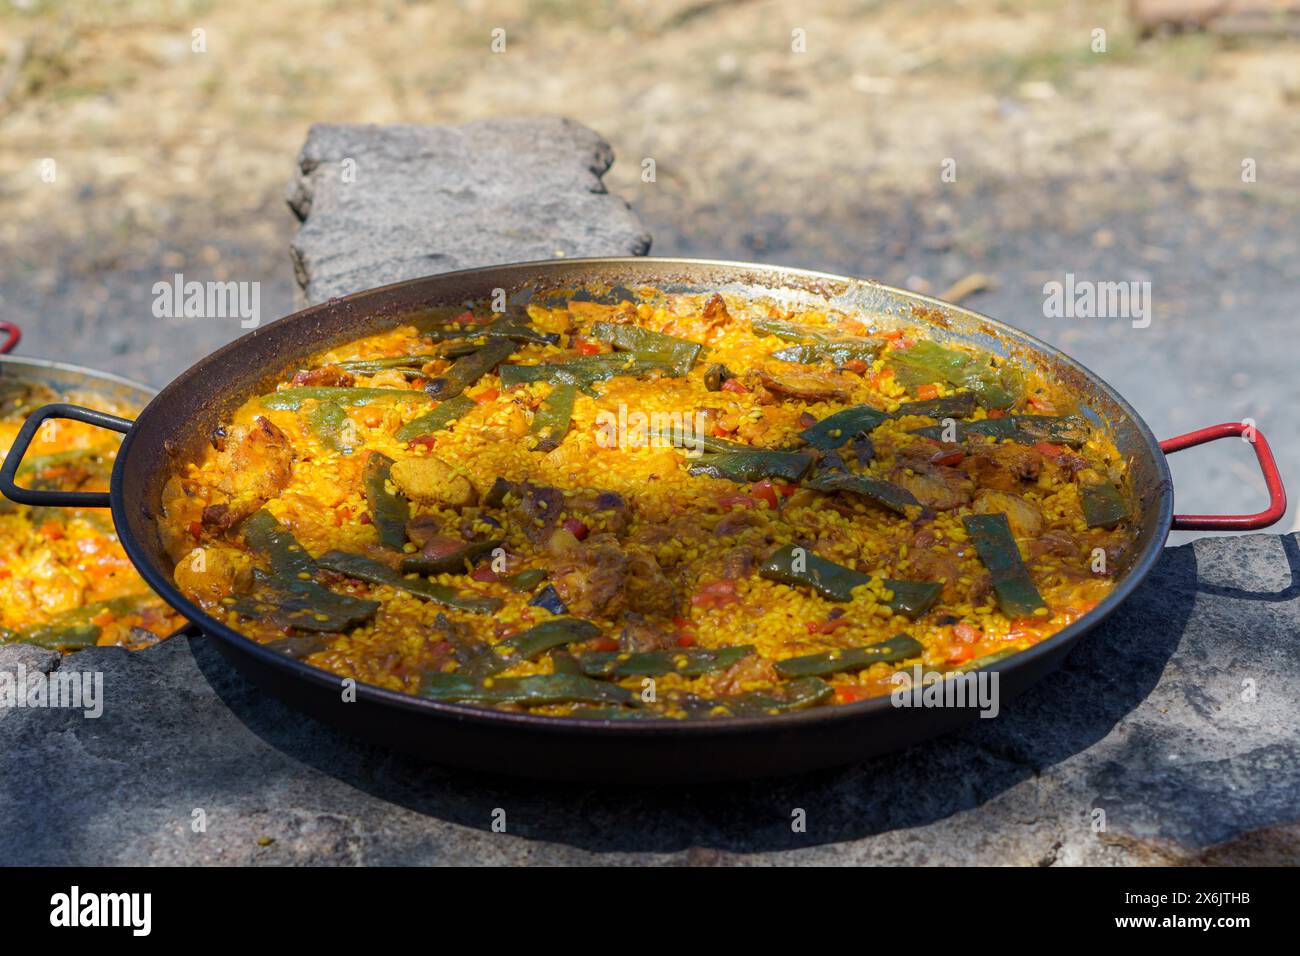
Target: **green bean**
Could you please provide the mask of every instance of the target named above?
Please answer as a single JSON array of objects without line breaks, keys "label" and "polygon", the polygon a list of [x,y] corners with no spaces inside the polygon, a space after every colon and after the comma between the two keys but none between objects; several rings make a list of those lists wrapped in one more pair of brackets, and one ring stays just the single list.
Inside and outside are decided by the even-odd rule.
[{"label": "green bean", "polygon": [[30,626],[16,632],[10,632],[6,642],[31,644],[58,650],[68,650],[95,645],[102,632],[101,628],[93,623],[93,619],[106,612],[117,618],[138,612],[157,599],[151,594],[131,595],[95,602],[60,613],[44,623]]},{"label": "green bean", "polygon": [[396,438],[405,441],[431,434],[446,428],[451,422],[462,417],[478,406],[469,396],[460,395],[440,402],[434,409],[403,425],[395,433]]},{"label": "green bean", "polygon": [[647,329],[640,326],[605,322],[594,322],[590,329],[591,337],[599,341],[610,343],[615,349],[636,354],[639,359],[663,362],[672,367],[677,376],[687,375],[703,347],[698,343]]},{"label": "green bean", "polygon": [[378,533],[381,546],[401,551],[407,540],[405,528],[410,516],[410,504],[405,498],[388,490],[387,486],[391,479],[391,469],[395,461],[383,454],[374,451],[366,460],[363,472],[363,487],[371,520]]},{"label": "green bean", "polygon": [[398,369],[418,369],[431,362],[440,360],[440,356],[431,354],[420,354],[367,359],[350,360],[337,363],[338,367],[350,372],[364,374],[371,374],[385,370]]},{"label": "green bean", "polygon": [[1078,447],[1087,441],[1089,433],[1087,423],[1081,418],[1074,416],[1009,415],[999,419],[989,419],[964,423],[954,423],[951,435],[945,436],[946,429],[944,425],[925,426],[910,433],[941,441],[948,437],[961,442],[970,436],[985,436],[1030,445],[1042,442],[1052,442]]},{"label": "green bean", "polygon": [[704,455],[688,464],[688,473],[744,483],[754,482],[764,478],[778,478],[791,482],[797,481],[807,471],[813,460],[809,454],[761,449],[747,450]]},{"label": "green bean", "polygon": [[963,523],[982,562],[990,573],[1001,611],[1010,619],[1031,616],[1040,608],[1045,610],[1046,606],[1022,560],[1005,513],[964,515]]},{"label": "green bean", "polygon": [[518,592],[530,592],[547,577],[547,573],[543,568],[525,570],[504,579],[504,583],[512,590]]},{"label": "green bean", "polygon": [[296,539],[270,512],[263,508],[245,520],[242,526],[243,537],[249,548],[267,557],[273,575],[287,584],[297,581],[309,581],[317,571],[316,563]]},{"label": "green bean", "polygon": [[[837,602],[847,602],[853,600],[853,590],[872,581],[871,576],[820,557],[807,550],[792,544],[779,549],[760,567],[759,576],[792,586],[808,586],[826,599]],[[919,582],[882,579],[883,587],[893,595],[884,602],[895,612],[913,618],[918,617],[930,608],[939,595],[942,586],[933,582]]]},{"label": "green bean", "polygon": [[693,677],[709,672],[727,669],[755,651],[750,644],[712,649],[698,648],[637,653],[603,652],[588,653],[577,658],[582,672],[592,677],[618,680],[630,677],[659,676],[674,674]]},{"label": "green bean", "polygon": [[316,560],[320,567],[372,584],[389,586],[431,603],[475,613],[491,613],[499,610],[503,603],[499,598],[464,594],[449,586],[439,584],[419,578],[412,579],[404,576],[386,565],[360,555],[334,550],[322,555]]},{"label": "green bean", "polygon": [[874,477],[835,472],[825,472],[807,480],[802,484],[809,489],[831,493],[843,492],[857,495],[906,517],[909,509],[920,507],[920,503],[911,492],[901,486]]},{"label": "green bean", "polygon": [[633,705],[639,701],[635,694],[614,684],[594,680],[580,675],[554,674],[512,678],[490,678],[488,682],[480,683],[454,673],[429,674],[423,679],[419,693],[426,698],[439,701],[463,701],[489,703],[516,703],[534,705],[569,703],[616,704]]},{"label": "green bean", "polygon": [[920,416],[938,419],[951,418],[957,419],[966,418],[974,413],[976,397],[972,391],[963,391],[952,395],[928,400],[903,403],[891,417]]},{"label": "green bean", "polygon": [[780,694],[762,691],[756,691],[720,698],[714,698],[711,703],[724,709],[729,716],[758,716],[793,711],[810,707],[822,702],[835,692],[831,685],[817,677],[803,677],[782,685]]},{"label": "green bean", "polygon": [[1009,648],[991,653],[950,668],[945,669],[945,673],[963,673],[978,670],[1008,658],[1020,652],[1020,648]]},{"label": "green bean", "polygon": [[1019,390],[1019,382],[1013,369],[996,370],[980,358],[924,340],[904,350],[890,352],[889,361],[894,370],[896,379],[907,388],[940,381],[973,392],[978,402],[987,408],[1004,409],[1015,403]]},{"label": "green bean", "polygon": [[466,573],[466,567],[473,564],[502,544],[500,538],[482,541],[470,542],[452,551],[438,557],[432,558],[419,554],[403,557],[399,568],[404,575],[414,573],[424,575],[448,573]]},{"label": "green bean", "polygon": [[535,413],[530,432],[537,438],[534,450],[541,452],[550,452],[559,446],[570,428],[577,389],[576,383],[560,383],[552,385],[552,391]]},{"label": "green bean", "polygon": [[1079,485],[1082,508],[1088,527],[1112,528],[1129,517],[1129,508],[1119,489],[1111,482],[1102,482]]},{"label": "green bean", "polygon": [[876,663],[892,663],[921,655],[924,649],[923,645],[908,634],[901,633],[880,642],[864,646],[796,657],[776,662],[775,668],[782,677],[822,676],[852,670],[862,670]]},{"label": "green bean", "polygon": [[516,344],[506,339],[488,341],[481,349],[458,359],[438,377],[433,379],[424,387],[428,395],[441,400],[454,398],[494,370],[516,350]]},{"label": "green bean", "polygon": [[280,626],[312,631],[340,632],[371,619],[378,610],[379,602],[338,594],[313,581],[319,565],[292,535],[267,510],[263,509],[246,519],[242,527],[245,542],[251,549],[267,558],[271,568],[270,574],[254,571],[255,587],[253,593],[222,599],[223,606],[248,618],[267,619]]},{"label": "green bean", "polygon": [[464,675],[476,678],[482,678],[508,668],[523,661],[534,659],[546,651],[599,636],[600,628],[590,622],[573,617],[560,617],[545,621],[500,642],[491,648],[491,652],[461,670]]},{"label": "green bean", "polygon": [[792,345],[772,353],[773,358],[787,362],[803,364],[816,364],[827,362],[842,365],[853,360],[869,362],[874,361],[882,345],[874,341],[869,344],[851,344],[840,341],[829,341],[812,344]]},{"label": "green bean", "polygon": [[889,417],[886,413],[867,405],[859,405],[844,409],[831,415],[802,431],[799,437],[810,445],[822,450],[832,450],[840,447],[859,435],[871,432]]},{"label": "green bean", "polygon": [[593,384],[619,376],[640,377],[650,372],[672,373],[673,369],[664,362],[639,360],[634,353],[619,353],[614,355],[591,356],[564,363],[525,365],[503,365],[499,370],[502,386],[507,387],[541,381],[557,384],[573,384],[588,391]]},{"label": "green bean", "polygon": [[315,386],[306,386],[283,389],[260,397],[259,401],[263,407],[271,409],[298,411],[306,401],[332,402],[344,406],[364,406],[388,403],[427,403],[432,399],[422,391],[409,389]]},{"label": "green bean", "polygon": [[344,455],[351,455],[355,449],[354,445],[348,443],[346,436],[349,432],[350,420],[343,408],[335,402],[323,402],[316,405],[306,416],[308,426],[318,437],[324,445]]}]

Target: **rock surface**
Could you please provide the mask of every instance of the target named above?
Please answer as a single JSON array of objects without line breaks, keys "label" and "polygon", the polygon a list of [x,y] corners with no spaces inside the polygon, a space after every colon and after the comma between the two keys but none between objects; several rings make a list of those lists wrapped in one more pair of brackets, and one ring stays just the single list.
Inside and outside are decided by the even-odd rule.
[{"label": "rock surface", "polygon": [[308,304],[405,279],[480,266],[551,258],[646,254],[651,239],[625,201],[607,193],[601,178],[614,161],[611,147],[593,131],[566,118],[481,120],[461,127],[314,125],[299,156],[297,173],[286,199],[303,224],[291,248],[302,297]]},{"label": "rock surface", "polygon": [[[1300,647],[1300,537],[1262,536],[1205,539],[1167,551],[1149,580],[1052,675],[990,719],[948,737],[857,766],[759,783],[664,790],[616,790],[525,782],[435,767],[342,737],[245,683],[203,638],[178,637],[140,653],[94,648],[62,660],[30,647],[0,647],[0,674],[18,669],[104,674],[104,715],[88,720],[79,709],[0,709],[0,862],[35,864],[194,863],[859,863],[1002,864],[1293,862],[1300,858]],[[792,832],[794,810],[806,811],[807,832]],[[493,813],[504,810],[506,832],[492,832]]]}]

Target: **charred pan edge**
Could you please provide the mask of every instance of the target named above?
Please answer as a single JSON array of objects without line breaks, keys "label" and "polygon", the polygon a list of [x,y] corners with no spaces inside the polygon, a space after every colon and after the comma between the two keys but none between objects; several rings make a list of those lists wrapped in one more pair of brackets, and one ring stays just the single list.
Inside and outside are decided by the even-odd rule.
[{"label": "charred pan edge", "polygon": [[[1173,494],[1168,465],[1147,425],[1118,393],[1083,365],[1019,329],[939,300],[865,280],[786,268],[712,260],[613,258],[546,261],[476,269],[411,280],[320,304],[261,327],[202,360],[169,384],[145,409],[123,442],[111,483],[112,512],[125,549],[147,583],[206,633],[267,667],[336,693],[342,678],[272,651],[202,612],[175,588],[153,521],[171,461],[197,449],[214,424],[259,389],[269,387],[290,364],[320,349],[377,331],[422,307],[460,304],[489,296],[493,289],[547,291],[569,288],[654,287],[668,291],[715,291],[752,296],[759,294],[865,313],[901,325],[927,324],[937,338],[963,341],[1037,366],[1059,381],[1111,429],[1118,449],[1131,465],[1131,490],[1143,507],[1135,558],[1112,592],[1091,612],[1042,642],[988,668],[992,672],[1040,669],[1109,615],[1135,590],[1156,563],[1172,522]],[[793,730],[811,725],[828,726],[894,710],[888,696],[769,717],[604,722],[579,718],[542,716],[432,701],[360,683],[357,700],[487,726],[527,728],[530,732],[569,736],[670,737],[725,736],[778,725]],[[150,465],[129,466],[136,456]]]}]

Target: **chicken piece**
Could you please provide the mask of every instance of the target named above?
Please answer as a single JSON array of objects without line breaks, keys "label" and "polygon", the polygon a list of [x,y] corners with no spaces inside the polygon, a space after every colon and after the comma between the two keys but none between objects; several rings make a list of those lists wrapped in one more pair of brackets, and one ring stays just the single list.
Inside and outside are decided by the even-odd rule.
[{"label": "chicken piece", "polygon": [[708,327],[727,326],[731,321],[731,317],[727,309],[725,302],[719,293],[714,293],[705,303],[702,314],[702,320]]},{"label": "chicken piece", "polygon": [[627,605],[634,612],[670,617],[676,615],[679,601],[676,588],[663,571],[653,557],[635,552],[627,556],[627,578],[624,589]]},{"label": "chicken piece", "polygon": [[923,470],[915,471],[899,467],[891,474],[891,480],[911,492],[920,503],[935,510],[952,510],[970,503],[975,486],[967,474],[952,468],[927,465]]},{"label": "chicken piece", "polygon": [[[490,508],[508,507],[508,521],[520,528],[528,539],[535,544],[541,544],[550,538],[565,504],[564,494],[557,488],[525,482],[517,482],[498,477],[484,498],[484,504]],[[507,495],[511,500],[507,505]]]},{"label": "chicken piece", "polygon": [[249,590],[252,580],[252,563],[250,554],[236,549],[213,545],[208,545],[194,549],[179,560],[174,569],[175,583],[184,593],[208,609],[218,605],[221,598]]},{"label": "chicken piece", "polygon": [[1030,559],[1035,559],[1048,555],[1065,558],[1069,558],[1078,556],[1080,546],[1078,540],[1072,535],[1065,531],[1056,529],[1048,529],[1028,543],[1028,551]]},{"label": "chicken piece", "polygon": [[1037,507],[1018,495],[1008,492],[989,489],[980,489],[975,496],[973,506],[975,513],[983,514],[1005,513],[1013,535],[1019,539],[1034,539],[1042,532],[1044,522],[1043,515]]},{"label": "chicken piece", "polygon": [[711,690],[714,695],[728,695],[742,693],[750,690],[763,689],[762,685],[778,683],[779,678],[773,662],[755,654],[750,654],[738,661],[724,672],[712,678],[710,682]]},{"label": "chicken piece", "polygon": [[634,612],[625,612],[623,616],[624,625],[619,636],[619,651],[625,653],[638,653],[674,649],[677,645],[676,633]]},{"label": "chicken piece", "polygon": [[336,365],[327,365],[323,367],[296,372],[292,380],[292,385],[301,387],[351,387],[355,381],[355,376]]},{"label": "chicken piece", "polygon": [[787,371],[783,369],[778,377],[760,369],[758,377],[764,387],[774,394],[811,402],[818,401],[847,401],[851,394],[851,386],[840,374],[792,369]]},{"label": "chicken piece", "polygon": [[294,456],[291,442],[281,429],[265,417],[258,416],[250,426],[234,426],[225,433],[218,457],[218,470],[222,476],[215,489],[227,498],[204,509],[203,520],[222,529],[230,528],[258,510],[287,486],[292,478]]},{"label": "chicken piece", "polygon": [[1021,490],[1023,482],[1037,479],[1042,469],[1044,457],[1033,448],[1013,443],[979,446],[965,459],[964,466],[980,487],[1010,492]]},{"label": "chicken piece", "polygon": [[[964,569],[960,558],[949,545],[938,547],[938,540],[932,528],[926,525],[916,532],[908,546],[909,567],[903,577],[928,581],[942,582],[941,601],[948,604],[975,601],[990,589],[991,577],[983,570],[973,573]],[[969,583],[961,583],[960,578],[964,575],[969,578]]]},{"label": "chicken piece", "polygon": [[393,464],[390,473],[392,480],[405,496],[416,502],[460,508],[475,505],[478,500],[478,494],[473,484],[453,466],[434,456],[401,460]]},{"label": "chicken piece", "polygon": [[552,582],[564,603],[575,617],[606,616],[614,611],[622,598],[628,574],[629,559],[612,534],[602,534],[594,536],[559,559],[552,569]]},{"label": "chicken piece", "polygon": [[445,530],[436,515],[426,514],[413,517],[406,524],[406,532],[408,540],[418,547],[423,547],[426,541],[445,534]]},{"label": "chicken piece", "polygon": [[606,530],[621,536],[626,530],[631,520],[631,508],[622,495],[611,491],[592,493],[583,492],[570,495],[566,501],[566,508],[569,513],[583,519],[592,516],[599,516]]},{"label": "chicken piece", "polygon": [[748,528],[762,526],[765,522],[763,517],[754,510],[743,509],[730,512],[721,518],[713,532],[715,537],[726,537],[738,534]]},{"label": "chicken piece", "polygon": [[722,557],[721,569],[722,577],[729,580],[736,580],[750,575],[757,563],[757,555],[754,549],[747,546],[742,545],[731,548]]}]

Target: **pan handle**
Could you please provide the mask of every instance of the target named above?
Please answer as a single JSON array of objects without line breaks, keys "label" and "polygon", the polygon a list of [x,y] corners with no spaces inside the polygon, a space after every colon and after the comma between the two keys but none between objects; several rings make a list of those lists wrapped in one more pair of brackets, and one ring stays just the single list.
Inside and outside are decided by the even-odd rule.
[{"label": "pan handle", "polygon": [[21,340],[22,334],[21,329],[16,325],[8,321],[0,320],[0,333],[3,337],[3,342],[0,342],[0,354],[6,354],[10,352],[18,345]]},{"label": "pan handle", "polygon": [[106,492],[72,492],[28,489],[18,486],[15,481],[17,471],[38,429],[47,419],[64,419],[78,421],[126,434],[134,422],[130,420],[84,407],[62,403],[54,403],[37,408],[24,422],[0,468],[0,492],[7,498],[21,504],[50,507],[80,507],[105,508],[110,506],[110,495]]},{"label": "pan handle", "polygon": [[1285,489],[1271,449],[1264,435],[1253,426],[1238,422],[1232,422],[1208,427],[1160,442],[1160,448],[1167,455],[1183,449],[1199,445],[1222,438],[1245,435],[1245,440],[1252,444],[1270,496],[1270,506],[1265,510],[1251,515],[1174,515],[1171,530],[1211,530],[1230,531],[1253,530],[1269,527],[1281,519],[1287,508]]}]

